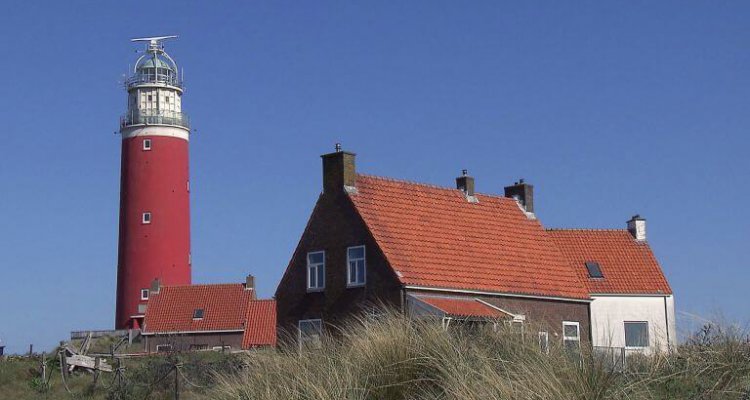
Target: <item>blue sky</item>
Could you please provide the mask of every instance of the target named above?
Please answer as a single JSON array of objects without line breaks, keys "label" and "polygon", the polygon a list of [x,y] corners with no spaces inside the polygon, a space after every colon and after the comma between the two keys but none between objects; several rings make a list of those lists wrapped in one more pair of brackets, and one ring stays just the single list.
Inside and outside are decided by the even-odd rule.
[{"label": "blue sky", "polygon": [[271,296],[297,242],[321,187],[319,154],[331,151],[336,141],[358,154],[359,171],[449,186],[463,167],[477,178],[477,191],[495,193],[521,176],[535,185],[537,213],[547,227],[621,228],[637,212],[648,218],[648,237],[674,289],[678,311],[711,317],[720,311],[729,321],[750,321],[747,293],[750,271],[745,251],[750,240],[749,114],[750,84],[750,3],[744,2],[409,2],[340,2],[194,2],[133,4],[125,2],[27,2],[5,5],[0,21],[2,95],[0,105],[0,336],[14,353],[34,346],[48,350],[72,330],[106,328],[113,326],[119,187],[119,137],[114,134],[127,97],[119,81],[140,48],[128,42],[131,37],[178,33],[181,39],[168,43],[168,50],[185,70],[187,86],[183,104],[198,132],[191,137],[192,241],[195,282],[241,282],[246,273],[256,274],[260,295]]}]

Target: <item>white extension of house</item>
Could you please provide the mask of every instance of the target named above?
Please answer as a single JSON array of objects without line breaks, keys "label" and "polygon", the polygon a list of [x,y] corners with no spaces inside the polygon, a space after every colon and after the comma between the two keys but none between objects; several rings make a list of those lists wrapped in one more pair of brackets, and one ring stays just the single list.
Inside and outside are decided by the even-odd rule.
[{"label": "white extension of house", "polygon": [[592,343],[594,347],[624,348],[626,352],[636,352],[651,353],[655,351],[667,351],[675,345],[677,337],[674,307],[674,298],[671,294],[666,296],[650,295],[608,295],[592,294],[593,301],[591,305]]}]

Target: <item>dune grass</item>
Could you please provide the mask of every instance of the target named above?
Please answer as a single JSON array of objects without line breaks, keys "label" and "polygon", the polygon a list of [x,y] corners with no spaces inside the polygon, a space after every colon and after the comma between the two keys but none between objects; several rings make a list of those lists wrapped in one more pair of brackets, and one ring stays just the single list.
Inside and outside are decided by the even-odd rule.
[{"label": "dune grass", "polygon": [[387,318],[374,321],[363,319],[354,320],[326,339],[319,348],[300,349],[289,342],[277,352],[258,352],[244,359],[245,367],[238,373],[220,375],[210,397],[220,399],[352,399],[632,399],[750,399],[750,346],[740,333],[713,329],[693,338],[671,354],[631,357],[626,368],[614,368],[605,359],[584,351],[578,355],[571,355],[560,346],[553,344],[548,355],[542,353],[534,337],[525,339],[516,331],[502,327],[499,332],[484,330],[443,329],[434,321],[411,321],[396,313],[390,313]]},{"label": "dune grass", "polygon": [[549,355],[540,351],[533,326],[527,326],[525,338],[516,329],[501,327],[497,333],[489,329],[443,329],[438,321],[412,321],[397,313],[388,313],[386,317],[377,320],[357,319],[337,329],[322,342],[319,348],[308,347],[301,349],[289,339],[277,349],[265,349],[243,354],[226,354],[211,352],[161,355],[127,360],[123,384],[116,385],[111,374],[103,375],[97,385],[92,385],[92,375],[78,373],[70,377],[70,394],[63,387],[58,370],[51,366],[52,379],[48,388],[40,387],[38,376],[38,360],[25,358],[0,361],[0,399],[174,399],[174,381],[169,372],[177,362],[181,365],[180,399],[258,400],[409,399],[419,400],[488,399],[603,399],[693,399],[710,400],[727,399],[750,400],[750,346],[746,331],[707,325],[672,353],[629,357],[626,368],[614,368],[606,359],[582,350],[581,354],[569,354],[551,338]]}]

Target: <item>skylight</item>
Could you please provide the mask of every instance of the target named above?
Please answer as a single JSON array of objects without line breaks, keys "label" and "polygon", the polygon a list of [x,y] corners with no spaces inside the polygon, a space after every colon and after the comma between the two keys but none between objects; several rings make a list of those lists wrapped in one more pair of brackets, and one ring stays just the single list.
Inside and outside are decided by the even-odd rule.
[{"label": "skylight", "polygon": [[589,261],[588,261],[584,263],[586,267],[590,278],[603,278],[603,275],[600,268],[599,264],[597,262]]},{"label": "skylight", "polygon": [[196,309],[194,310],[193,319],[202,319],[204,315],[204,309]]}]

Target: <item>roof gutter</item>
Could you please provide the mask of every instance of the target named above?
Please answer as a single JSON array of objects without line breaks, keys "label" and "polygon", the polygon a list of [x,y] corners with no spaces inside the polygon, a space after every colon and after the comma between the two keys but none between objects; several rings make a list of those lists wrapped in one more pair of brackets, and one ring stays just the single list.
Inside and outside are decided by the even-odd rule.
[{"label": "roof gutter", "polygon": [[593,301],[593,299],[587,299],[571,298],[551,296],[544,296],[520,294],[501,292],[481,291],[465,289],[455,289],[435,287],[408,285],[404,285],[405,289],[415,290],[436,291],[440,292],[474,294],[479,295],[497,296],[510,297],[525,298],[547,300],[563,301],[574,302],[589,303]]}]

